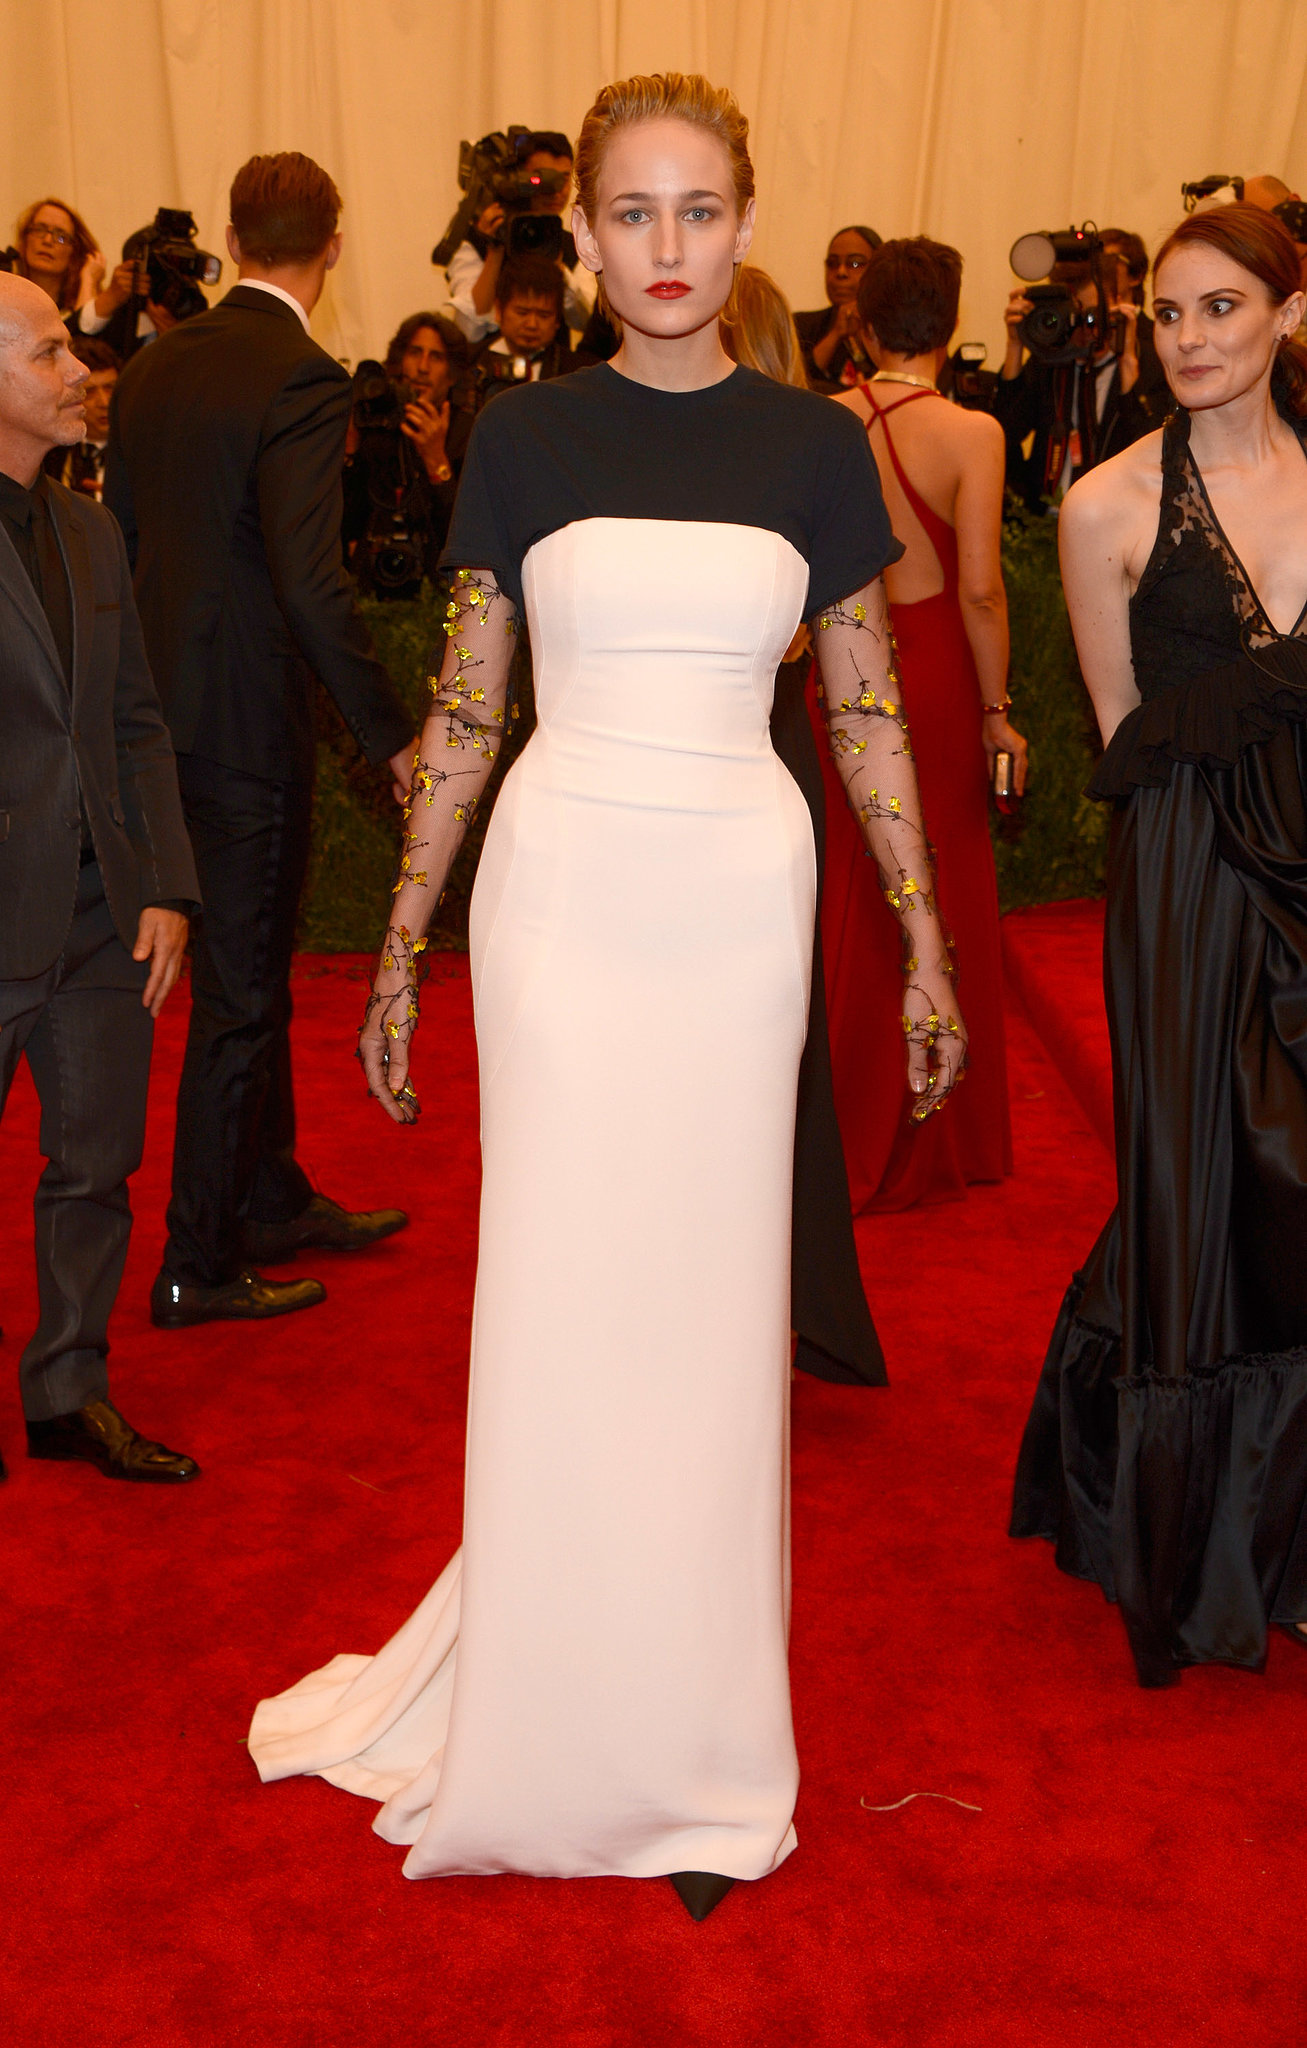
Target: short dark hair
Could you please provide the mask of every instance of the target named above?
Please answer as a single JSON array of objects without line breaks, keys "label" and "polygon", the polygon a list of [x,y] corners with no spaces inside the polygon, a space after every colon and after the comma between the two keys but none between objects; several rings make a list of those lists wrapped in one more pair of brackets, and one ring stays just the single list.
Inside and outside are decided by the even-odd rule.
[{"label": "short dark hair", "polygon": [[388,345],[384,366],[392,377],[400,374],[403,357],[418,332],[429,327],[438,334],[453,365],[459,369],[467,360],[467,345],[461,331],[449,317],[432,311],[420,311],[404,318]]},{"label": "short dark hair", "polygon": [[957,324],[963,259],[957,250],[923,236],[888,241],[873,252],[860,278],[857,299],[859,314],[885,348],[897,354],[918,355],[946,346]]},{"label": "short dark hair", "polygon": [[270,267],[285,263],[309,263],[322,254],[337,229],[342,202],[333,180],[316,162],[297,151],[251,157],[236,173],[230,192],[230,218],[243,256]]},{"label": "short dark hair", "polygon": [[1133,231],[1110,227],[1099,230],[1099,237],[1104,245],[1113,244],[1120,257],[1125,263],[1129,280],[1133,284],[1141,284],[1147,276],[1149,265],[1148,251],[1142,237]]},{"label": "short dark hair", "polygon": [[71,354],[94,374],[111,371],[117,374],[122,370],[122,360],[112,347],[100,339],[79,334],[72,334],[69,343]]},{"label": "short dark hair", "polygon": [[574,158],[573,144],[565,134],[555,131],[532,131],[518,138],[517,149],[518,161],[524,163],[533,154],[540,153],[560,157]]},{"label": "short dark hair", "polygon": [[505,306],[515,297],[531,296],[551,299],[561,324],[564,311],[564,280],[560,265],[549,257],[535,254],[524,254],[505,261],[495,288],[495,304]]}]

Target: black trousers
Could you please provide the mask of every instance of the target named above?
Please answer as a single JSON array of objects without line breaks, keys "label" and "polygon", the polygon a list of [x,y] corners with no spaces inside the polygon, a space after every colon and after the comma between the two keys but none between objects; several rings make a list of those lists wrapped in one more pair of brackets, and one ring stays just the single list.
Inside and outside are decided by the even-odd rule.
[{"label": "black trousers", "polygon": [[307,786],[269,782],[194,755],[179,755],[178,770],[183,806],[197,864],[203,905],[193,944],[191,1020],[178,1098],[172,1186],[163,1269],[175,1279],[206,1285],[222,1285],[241,1270],[240,1235],[243,1220],[285,1222],[302,1212],[314,1190],[294,1158],[295,1124],[289,1037],[292,1008],[289,978],[297,916],[309,855],[312,792]]},{"label": "black trousers", "polygon": [[141,1164],[153,1024],[141,1001],[147,965],[133,961],[112,924],[98,864],[89,860],[81,869],[72,921],[62,952],[52,968],[32,980],[0,982],[0,1113],[20,1058],[25,1054],[41,1101],[40,1147],[47,1160],[35,1196],[35,1247],[39,1295],[38,1328],[21,1356],[20,1381],[24,1414],[35,1422],[68,1413],[107,1395],[107,1323],[119,1289],[132,1225],[127,1178]]}]

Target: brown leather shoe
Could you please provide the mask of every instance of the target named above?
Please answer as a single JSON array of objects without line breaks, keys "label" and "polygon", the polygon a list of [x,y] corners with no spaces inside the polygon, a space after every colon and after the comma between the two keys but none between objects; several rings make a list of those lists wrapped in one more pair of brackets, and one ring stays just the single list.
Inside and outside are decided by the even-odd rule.
[{"label": "brown leather shoe", "polygon": [[410,1219],[402,1209],[386,1209],[369,1212],[347,1212],[340,1204],[320,1194],[315,1194],[301,1213],[289,1222],[271,1223],[247,1221],[242,1229],[242,1250],[256,1262],[279,1263],[304,1250],[352,1251],[367,1248],[405,1227]]},{"label": "brown leather shoe", "polygon": [[196,1461],[138,1434],[108,1399],[93,1401],[78,1411],[51,1419],[27,1422],[28,1454],[34,1459],[90,1462],[111,1478],[153,1483],[183,1483],[200,1475]]},{"label": "brown leather shoe", "polygon": [[271,1318],[313,1306],[326,1299],[326,1289],[319,1280],[307,1278],[291,1282],[272,1281],[252,1270],[245,1270],[230,1282],[211,1287],[175,1279],[164,1270],[157,1276],[151,1291],[150,1312],[152,1322],[158,1327],[176,1329],[217,1319],[250,1320]]}]

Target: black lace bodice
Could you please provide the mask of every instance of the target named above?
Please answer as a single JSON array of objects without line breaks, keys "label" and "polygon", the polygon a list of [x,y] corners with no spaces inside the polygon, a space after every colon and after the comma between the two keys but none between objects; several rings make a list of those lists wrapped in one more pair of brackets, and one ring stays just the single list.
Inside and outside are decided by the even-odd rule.
[{"label": "black lace bodice", "polygon": [[1281,639],[1301,637],[1307,620],[1300,619],[1292,635],[1279,635],[1268,620],[1244,569],[1218,523],[1189,445],[1190,414],[1181,408],[1165,422],[1162,453],[1163,487],[1157,539],[1130,606],[1130,627],[1135,680],[1145,703],[1183,682]]},{"label": "black lace bodice", "polygon": [[1175,764],[1232,767],[1249,747],[1268,741],[1286,721],[1307,721],[1307,606],[1290,634],[1277,633],[1217,519],[1189,445],[1189,414],[1181,409],[1168,420],[1163,432],[1163,482],[1157,539],[1129,607],[1133,667],[1142,702],[1119,723],[1086,791],[1099,799],[1126,800],[1140,788],[1169,786]]}]

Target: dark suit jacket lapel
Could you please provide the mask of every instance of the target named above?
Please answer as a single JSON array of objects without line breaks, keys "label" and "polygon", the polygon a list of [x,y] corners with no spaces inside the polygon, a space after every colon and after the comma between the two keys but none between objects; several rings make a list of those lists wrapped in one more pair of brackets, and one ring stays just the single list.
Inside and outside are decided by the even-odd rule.
[{"label": "dark suit jacket lapel", "polygon": [[47,659],[48,679],[51,690],[67,706],[69,700],[57,647],[45,613],[23,564],[7,533],[0,525],[0,591],[29,626]]},{"label": "dark suit jacket lapel", "polygon": [[93,577],[84,524],[75,506],[49,489],[47,500],[70,585],[73,621],[73,667],[72,690],[75,697],[85,683],[92,642],[93,616]]}]

